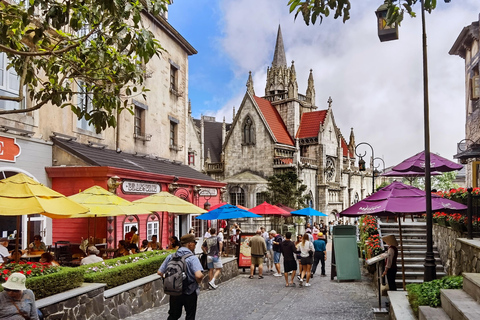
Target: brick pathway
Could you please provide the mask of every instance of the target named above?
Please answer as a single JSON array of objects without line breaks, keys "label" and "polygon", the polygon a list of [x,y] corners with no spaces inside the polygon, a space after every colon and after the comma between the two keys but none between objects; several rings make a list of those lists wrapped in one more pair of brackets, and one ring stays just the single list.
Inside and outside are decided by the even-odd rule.
[{"label": "brick pathway", "polygon": [[[367,274],[362,275],[362,281],[340,282],[330,280],[330,252],[328,252],[327,267],[327,277],[315,276],[310,282],[312,287],[297,287],[290,287],[286,288],[284,278],[275,277],[267,272],[264,279],[248,279],[249,268],[244,274],[241,269],[239,276],[219,285],[217,290],[202,291],[198,299],[197,320],[264,320],[281,319],[294,320],[299,319],[303,320],[314,319],[350,320],[389,319],[385,316],[374,316],[372,307],[378,307],[378,299],[376,293],[371,285],[371,281]],[[126,319],[132,320],[166,319],[168,315],[168,304],[149,310]]]}]

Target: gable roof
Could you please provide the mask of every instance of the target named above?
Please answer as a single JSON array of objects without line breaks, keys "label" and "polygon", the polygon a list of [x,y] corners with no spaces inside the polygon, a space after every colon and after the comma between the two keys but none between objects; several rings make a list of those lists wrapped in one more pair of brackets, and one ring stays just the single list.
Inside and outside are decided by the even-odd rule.
[{"label": "gable roof", "polygon": [[164,159],[158,159],[140,156],[128,153],[121,152],[117,153],[115,150],[98,148],[76,142],[54,137],[50,137],[55,145],[81,159],[92,166],[106,166],[146,172],[165,175],[169,175],[193,179],[212,181],[216,180],[186,165],[168,160]]},{"label": "gable roof", "polygon": [[[208,154],[208,150],[210,150],[210,159],[213,163],[221,161],[222,145],[222,138],[223,122],[210,121],[204,119],[204,159],[206,159]],[[201,128],[201,119],[193,119],[195,125],[199,128]],[[231,125],[226,122],[226,130],[228,131]]]},{"label": "gable roof", "polygon": [[320,111],[316,111],[303,113],[301,119],[299,128],[297,132],[296,138],[302,139],[303,138],[308,138],[317,137],[320,129],[320,125],[323,124],[327,114],[327,110],[322,110]]},{"label": "gable roof", "polygon": [[343,150],[343,156],[345,157],[349,156],[348,157],[352,158],[354,157],[352,152],[350,152],[347,144],[345,139],[344,138],[342,134],[341,137],[341,146]]},{"label": "gable roof", "polygon": [[292,138],[288,132],[286,127],[280,115],[276,109],[272,106],[271,102],[265,99],[253,95],[255,101],[264,117],[277,142],[283,144],[293,146],[295,145]]}]

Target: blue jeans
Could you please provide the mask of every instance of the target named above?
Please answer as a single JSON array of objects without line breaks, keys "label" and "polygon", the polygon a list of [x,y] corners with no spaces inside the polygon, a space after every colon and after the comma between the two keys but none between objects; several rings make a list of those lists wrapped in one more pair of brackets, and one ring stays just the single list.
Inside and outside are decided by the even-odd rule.
[{"label": "blue jeans", "polygon": [[280,263],[281,252],[278,252],[274,251],[274,262],[275,264]]}]

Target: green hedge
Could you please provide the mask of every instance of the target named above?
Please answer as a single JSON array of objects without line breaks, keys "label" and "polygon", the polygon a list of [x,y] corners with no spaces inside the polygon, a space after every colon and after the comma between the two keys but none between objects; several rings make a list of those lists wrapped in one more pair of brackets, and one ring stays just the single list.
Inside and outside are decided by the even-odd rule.
[{"label": "green hedge", "polygon": [[[37,300],[43,298],[59,293],[79,287],[83,284],[84,271],[78,268],[60,267],[58,272],[41,276],[27,277],[26,282],[26,287],[33,291]],[[0,291],[3,291],[3,286],[0,286]]]},{"label": "green hedge", "polygon": [[418,317],[419,306],[426,306],[437,307],[441,305],[440,294],[440,289],[461,289],[463,285],[463,276],[447,276],[440,279],[431,281],[420,284],[410,284],[406,286],[408,294],[408,299],[413,310]]},{"label": "green hedge", "polygon": [[[152,251],[154,252],[141,253],[108,260],[90,265],[83,266],[76,268],[84,271],[84,282],[93,283],[103,283],[107,284],[107,289],[115,287],[156,273],[161,264],[170,252],[160,251]],[[146,257],[146,259],[131,262],[127,262],[142,257]],[[101,268],[101,271],[91,272],[92,268]],[[116,265],[120,263],[126,263],[124,264]]]}]

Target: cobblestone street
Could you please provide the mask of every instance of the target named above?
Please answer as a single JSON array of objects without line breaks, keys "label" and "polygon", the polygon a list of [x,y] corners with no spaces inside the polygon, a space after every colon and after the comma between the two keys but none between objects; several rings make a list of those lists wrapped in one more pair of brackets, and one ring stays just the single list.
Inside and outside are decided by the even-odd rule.
[{"label": "cobblestone street", "polygon": [[[240,270],[240,276],[219,285],[216,290],[202,291],[198,300],[197,319],[220,320],[244,320],[303,319],[361,320],[372,319],[389,319],[385,316],[374,316],[372,307],[378,307],[378,298],[367,275],[362,274],[362,281],[339,282],[330,280],[330,269],[331,254],[329,250],[326,267],[327,277],[315,276],[310,282],[312,287],[299,287],[297,282],[297,287],[285,287],[284,277],[276,277],[267,272],[264,279],[248,279],[249,269]],[[158,307],[128,318],[130,320],[166,319],[168,315],[168,304]],[[181,319],[184,319],[184,311]]]}]

